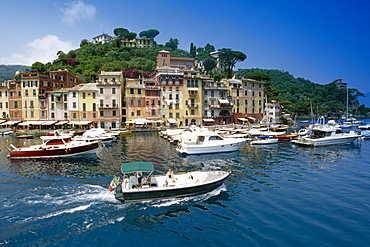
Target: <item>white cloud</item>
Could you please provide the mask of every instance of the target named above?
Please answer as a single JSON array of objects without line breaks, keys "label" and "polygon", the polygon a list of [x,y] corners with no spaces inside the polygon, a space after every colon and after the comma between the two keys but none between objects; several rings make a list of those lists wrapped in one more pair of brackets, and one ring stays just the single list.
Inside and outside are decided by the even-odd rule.
[{"label": "white cloud", "polygon": [[10,57],[0,57],[0,64],[14,64],[27,65],[29,66],[38,61],[44,63],[51,62],[58,57],[57,56],[56,53],[60,50],[67,53],[71,50],[78,48],[78,47],[72,45],[72,43],[68,41],[62,41],[56,36],[50,34],[46,36],[39,39],[36,39],[28,43],[23,47],[19,49],[19,52],[10,54]]},{"label": "white cloud", "polygon": [[79,21],[89,20],[93,19],[96,13],[96,8],[91,4],[86,4],[82,1],[81,0],[68,4],[68,8],[62,9],[63,14],[62,21],[67,24],[72,25]]}]

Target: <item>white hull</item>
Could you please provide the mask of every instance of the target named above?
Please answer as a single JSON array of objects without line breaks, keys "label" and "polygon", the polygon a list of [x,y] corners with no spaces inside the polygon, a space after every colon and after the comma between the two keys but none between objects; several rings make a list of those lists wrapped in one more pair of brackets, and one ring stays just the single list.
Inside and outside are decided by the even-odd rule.
[{"label": "white hull", "polygon": [[296,143],[303,145],[312,146],[323,146],[334,145],[349,144],[353,142],[361,136],[358,135],[354,135],[350,136],[330,137],[319,138],[317,139],[306,137],[305,137],[298,139]]},{"label": "white hull", "polygon": [[180,153],[189,154],[206,154],[213,153],[228,152],[232,152],[238,150],[246,141],[242,139],[235,139],[227,138],[227,139],[220,141],[216,141],[213,143],[208,142],[206,145],[202,144],[183,144],[181,143],[177,146],[176,151]]},{"label": "white hull", "polygon": [[270,139],[266,140],[259,140],[251,141],[250,144],[253,145],[262,145],[273,144],[278,143],[279,140],[277,139]]}]

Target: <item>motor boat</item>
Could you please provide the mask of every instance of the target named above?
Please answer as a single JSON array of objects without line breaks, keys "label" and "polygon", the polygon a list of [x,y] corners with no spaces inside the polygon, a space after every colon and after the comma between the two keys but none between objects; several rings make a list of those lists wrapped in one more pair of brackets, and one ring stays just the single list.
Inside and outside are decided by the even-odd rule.
[{"label": "motor boat", "polygon": [[358,126],[357,128],[360,133],[361,133],[362,137],[366,139],[369,138],[370,138],[370,124],[368,123],[369,124]]},{"label": "motor boat", "polygon": [[311,133],[305,136],[301,136],[294,142],[301,145],[314,146],[322,146],[331,145],[348,144],[353,142],[362,135],[353,131],[347,132],[343,132],[340,128],[333,126],[324,124],[320,125],[316,124],[308,128]]},{"label": "motor boat", "polygon": [[243,138],[224,138],[214,132],[208,131],[206,132],[199,132],[196,139],[195,143],[186,143],[182,142],[177,145],[176,150],[177,152],[185,154],[204,154],[211,153],[230,152],[238,150],[247,140]]},{"label": "motor boat", "polygon": [[108,188],[111,191],[113,191],[116,199],[124,202],[149,200],[167,198],[172,198],[192,196],[209,192],[221,186],[226,178],[231,174],[227,171],[196,171],[170,175],[153,175],[154,167],[151,162],[132,162],[122,164],[121,171],[123,175],[122,178],[114,177]]},{"label": "motor boat", "polygon": [[104,143],[111,142],[117,139],[117,138],[119,134],[118,132],[108,132],[101,128],[91,128],[85,132],[80,136],[75,136],[73,139],[77,141],[85,141],[89,142],[94,141],[100,141]]},{"label": "motor boat", "polygon": [[36,158],[48,158],[67,157],[72,156],[89,153],[95,153],[99,147],[99,142],[97,141],[92,142],[82,141],[75,141],[71,138],[67,137],[61,137],[57,138],[46,140],[41,144],[37,145],[33,145],[28,147],[21,147],[10,144],[8,149],[9,153],[8,157],[11,159]]},{"label": "motor boat", "polygon": [[261,145],[274,144],[278,142],[279,140],[280,139],[269,137],[271,136],[258,136],[256,139],[250,142],[251,145]]}]

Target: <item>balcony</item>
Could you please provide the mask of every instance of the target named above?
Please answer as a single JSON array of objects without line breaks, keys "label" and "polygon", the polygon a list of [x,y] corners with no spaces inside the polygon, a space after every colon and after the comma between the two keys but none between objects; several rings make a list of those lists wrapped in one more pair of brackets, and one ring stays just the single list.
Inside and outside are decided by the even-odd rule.
[{"label": "balcony", "polygon": [[44,94],[39,94],[38,97],[40,99],[47,99],[47,96]]},{"label": "balcony", "polygon": [[98,108],[101,109],[118,109],[118,105],[113,105],[111,106],[107,104],[108,105],[103,106],[105,105],[99,105]]}]

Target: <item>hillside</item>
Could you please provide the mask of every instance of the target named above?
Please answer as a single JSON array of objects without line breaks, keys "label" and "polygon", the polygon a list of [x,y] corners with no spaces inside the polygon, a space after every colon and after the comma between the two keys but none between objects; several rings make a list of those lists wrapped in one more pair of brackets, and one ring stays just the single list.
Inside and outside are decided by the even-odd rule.
[{"label": "hillside", "polygon": [[[315,115],[325,115],[328,117],[338,119],[342,117],[346,111],[347,99],[347,90],[338,88],[335,81],[325,85],[314,83],[306,79],[300,78],[294,78],[289,72],[277,70],[271,70],[254,68],[252,69],[239,69],[237,73],[238,76],[248,77],[248,74],[256,72],[261,72],[270,76],[271,78],[268,82],[271,86],[266,88],[265,92],[269,100],[275,100],[279,101],[283,104],[286,111],[297,114],[297,117],[309,116],[311,111],[311,104],[312,104]],[[369,109],[359,103],[358,99],[363,97],[365,95],[352,87],[348,89],[349,95],[348,99],[349,105],[349,113],[361,117],[367,116]]]},{"label": "hillside", "polygon": [[16,71],[18,71],[23,72],[27,70],[25,69],[30,69],[30,67],[29,66],[17,65],[0,65],[0,82],[6,80],[14,79],[14,78]]}]

